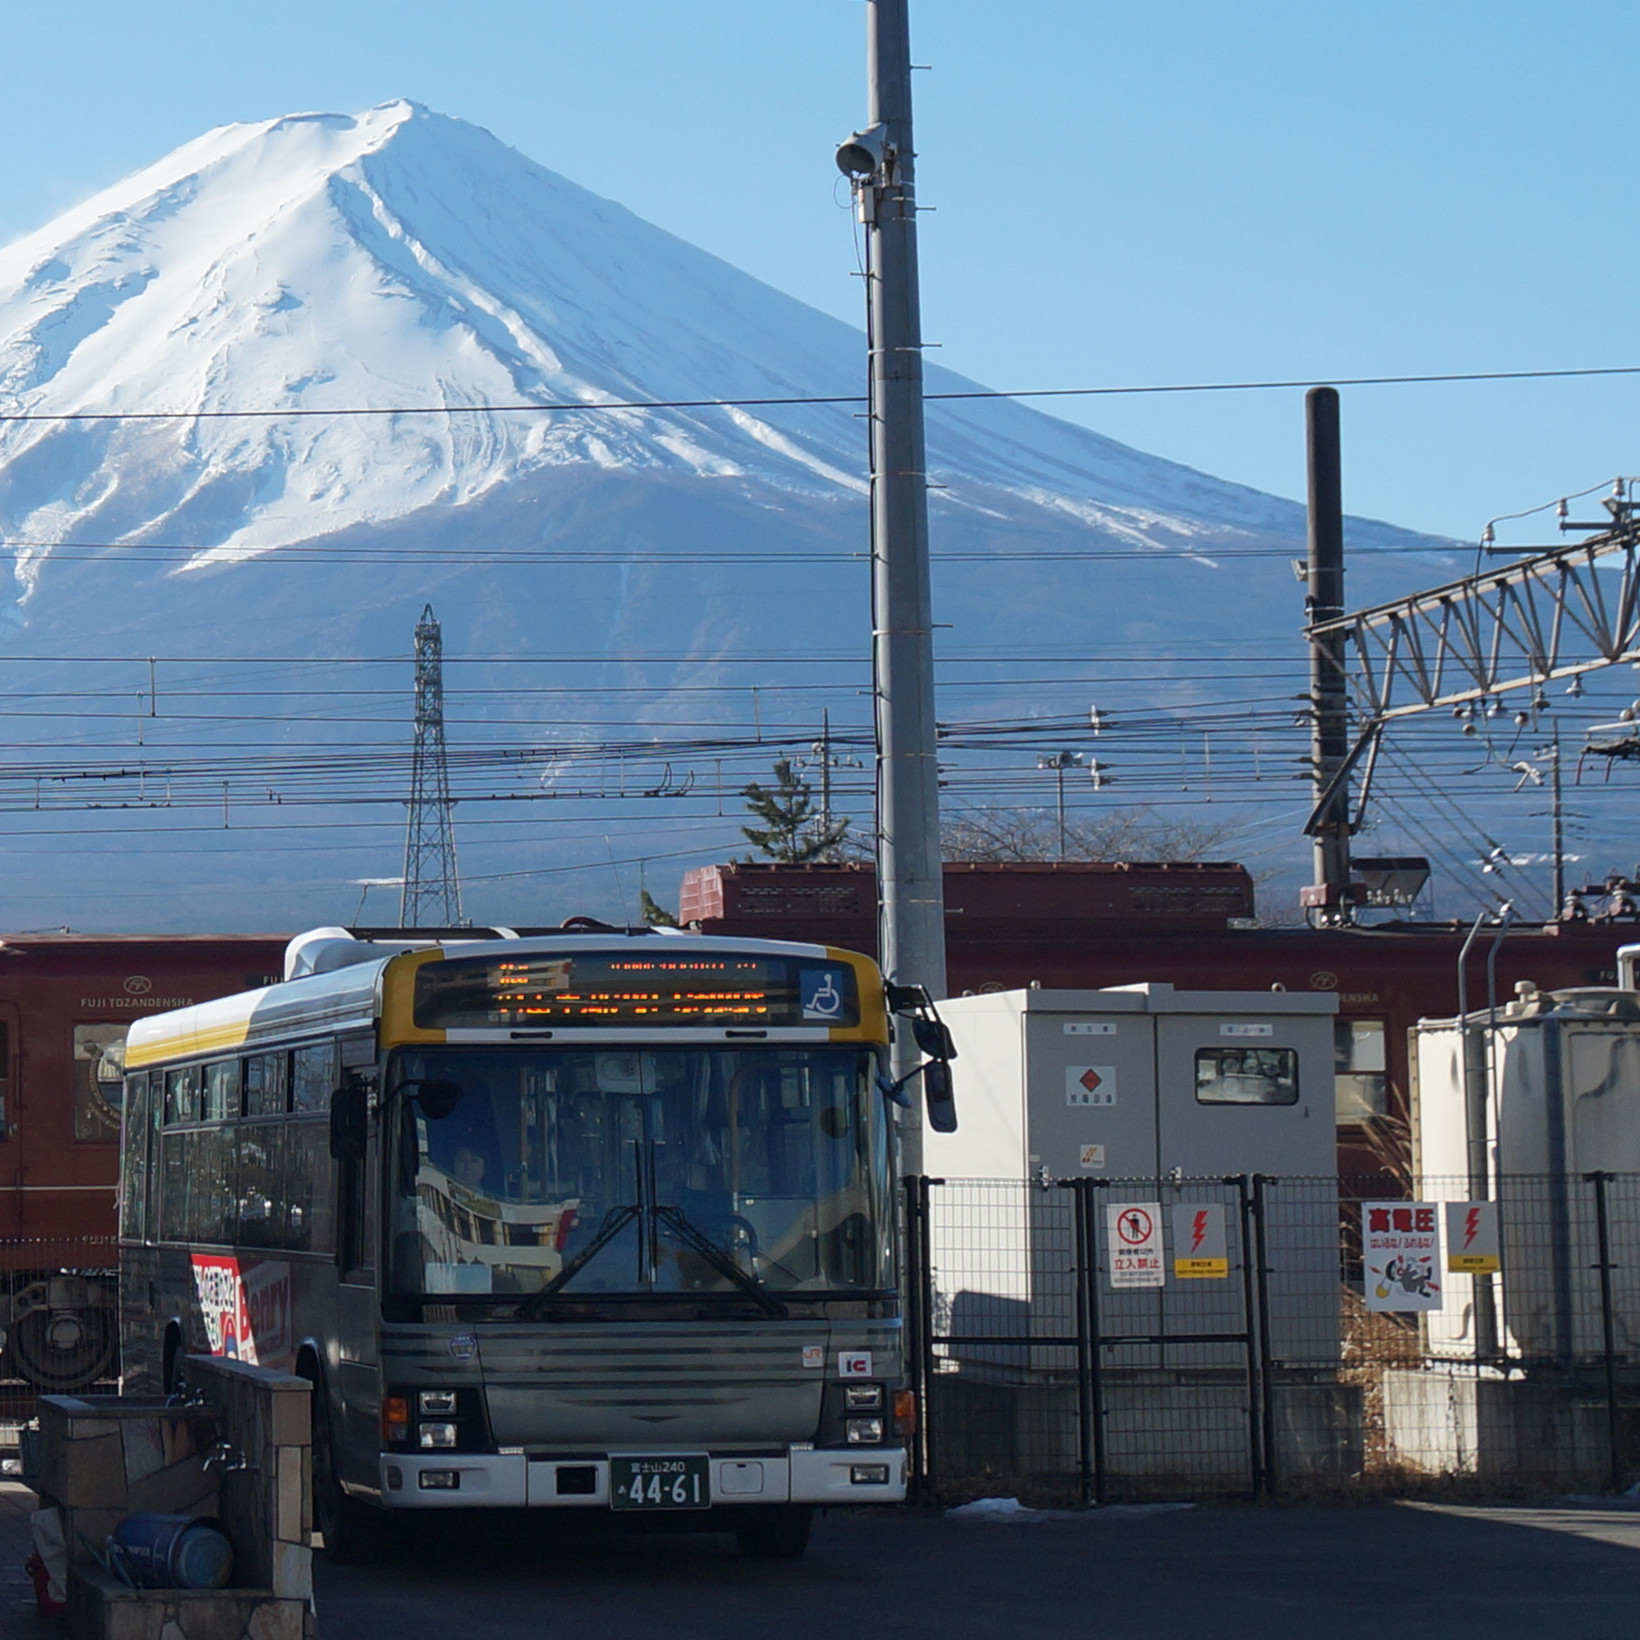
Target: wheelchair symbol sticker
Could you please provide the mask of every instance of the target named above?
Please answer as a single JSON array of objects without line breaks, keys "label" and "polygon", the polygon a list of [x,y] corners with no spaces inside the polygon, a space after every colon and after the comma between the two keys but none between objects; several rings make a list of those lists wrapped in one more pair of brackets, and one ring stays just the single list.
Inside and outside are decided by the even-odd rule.
[{"label": "wheelchair symbol sticker", "polygon": [[806,1021],[836,1022],[842,1015],[844,998],[838,970],[827,968],[815,970],[801,970],[799,975],[802,1018]]}]

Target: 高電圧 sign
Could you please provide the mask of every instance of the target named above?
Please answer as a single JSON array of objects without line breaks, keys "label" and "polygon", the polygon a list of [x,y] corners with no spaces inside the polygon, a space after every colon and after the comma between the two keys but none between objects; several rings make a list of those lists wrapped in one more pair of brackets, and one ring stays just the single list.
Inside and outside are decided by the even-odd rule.
[{"label": "\u9ad8\u96fb\u5727 sign", "polygon": [[1375,1312],[1423,1312],[1442,1308],[1439,1207],[1432,1203],[1368,1202],[1362,1204],[1364,1283],[1367,1310]]}]

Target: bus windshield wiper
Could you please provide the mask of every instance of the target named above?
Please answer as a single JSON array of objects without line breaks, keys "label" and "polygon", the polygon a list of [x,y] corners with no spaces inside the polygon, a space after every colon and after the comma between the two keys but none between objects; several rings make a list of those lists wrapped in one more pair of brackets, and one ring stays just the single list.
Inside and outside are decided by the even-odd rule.
[{"label": "bus windshield wiper", "polygon": [[593,1239],[574,1258],[567,1262],[554,1278],[518,1307],[518,1314],[524,1319],[538,1319],[539,1300],[557,1295],[629,1224],[641,1216],[638,1206],[628,1205],[611,1209]]},{"label": "bus windshield wiper", "polygon": [[678,1207],[658,1205],[652,1209],[655,1220],[708,1262],[715,1269],[749,1297],[770,1317],[784,1317],[787,1312],[785,1305],[773,1298],[758,1280],[741,1269],[734,1259],[691,1222]]}]

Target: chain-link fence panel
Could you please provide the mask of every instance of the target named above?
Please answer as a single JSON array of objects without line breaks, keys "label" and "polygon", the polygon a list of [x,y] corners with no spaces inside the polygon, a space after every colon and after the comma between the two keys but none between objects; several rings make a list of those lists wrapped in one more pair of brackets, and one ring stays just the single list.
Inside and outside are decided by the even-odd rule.
[{"label": "chain-link fence panel", "polygon": [[1423,1177],[1414,1188],[1398,1176],[1132,1180],[922,1181],[911,1289],[927,1425],[924,1484],[940,1497],[1001,1492],[1100,1499],[1125,1496],[1408,1489],[1457,1481],[1488,1491],[1621,1485],[1640,1470],[1640,1176],[1506,1175],[1481,1192],[1465,1178]]}]

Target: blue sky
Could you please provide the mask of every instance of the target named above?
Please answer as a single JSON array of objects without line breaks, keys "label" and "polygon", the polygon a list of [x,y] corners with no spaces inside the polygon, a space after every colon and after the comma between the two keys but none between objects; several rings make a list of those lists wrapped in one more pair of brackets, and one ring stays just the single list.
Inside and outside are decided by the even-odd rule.
[{"label": "blue sky", "polygon": [[[1546,6],[1513,0],[1382,0],[1368,8],[1274,0],[1153,0],[1139,7],[1094,0],[912,0],[921,170],[926,333],[943,363],[998,386],[1067,386],[1640,364],[1632,314],[1636,233],[1630,183],[1639,117],[1620,76],[1640,47],[1640,7],[1594,0]],[[831,148],[864,114],[861,0],[506,0],[441,1],[284,0],[276,6],[65,0],[0,13],[7,91],[0,103],[0,239],[9,239],[213,124],[318,107],[351,111],[401,94],[484,125],[532,157],[820,307],[854,320],[861,298]],[[1346,497],[1350,510],[1472,539],[1484,521],[1640,468],[1634,437],[1640,377],[1599,381],[1354,389],[1344,394]],[[1268,490],[1302,493],[1301,394],[1288,392],[1102,399],[1058,408],[1132,444]],[[1515,541],[1548,539],[1537,525],[1513,527]]]}]

